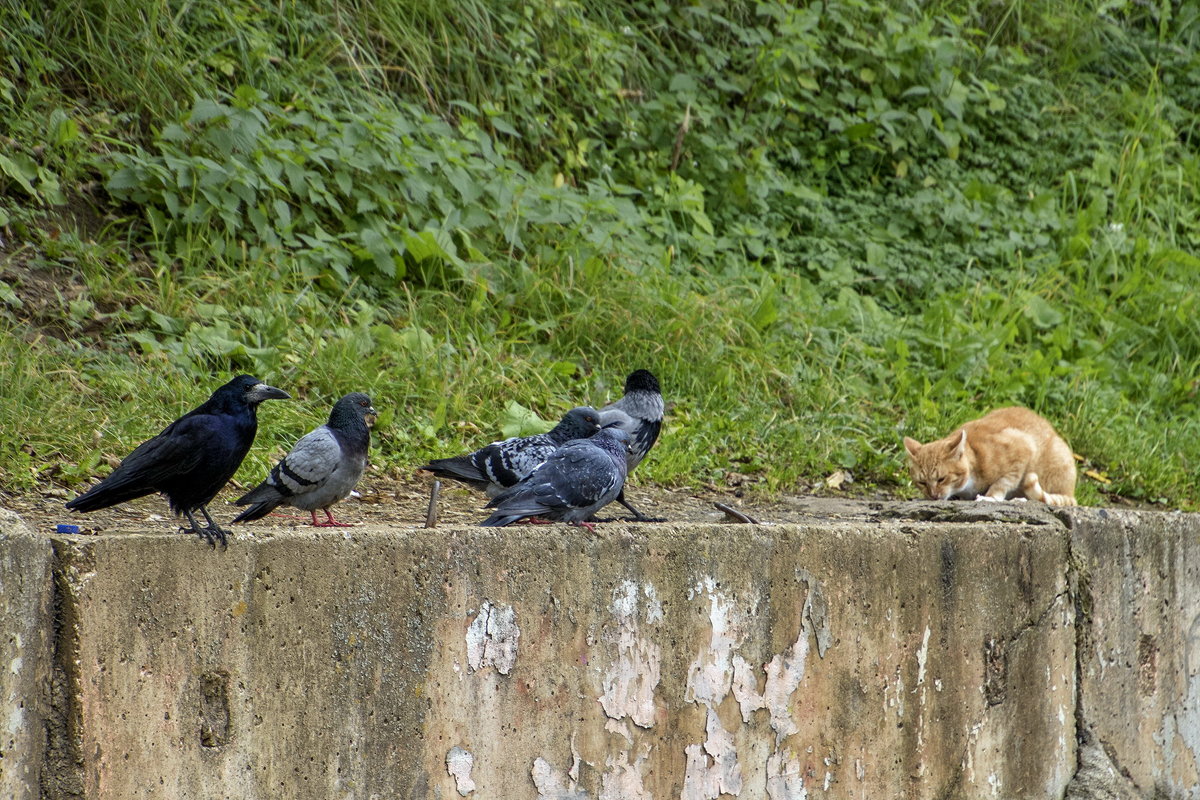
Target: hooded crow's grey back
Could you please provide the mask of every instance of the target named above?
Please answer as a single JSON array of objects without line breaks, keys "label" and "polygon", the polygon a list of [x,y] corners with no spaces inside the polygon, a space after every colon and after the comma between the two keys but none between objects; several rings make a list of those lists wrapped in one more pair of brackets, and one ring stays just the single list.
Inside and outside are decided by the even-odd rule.
[{"label": "hooded crow's grey back", "polygon": [[[631,445],[627,465],[629,473],[644,459],[657,440],[662,426],[665,406],[659,383],[653,374],[644,369],[637,369],[626,378],[623,397],[601,409],[601,424],[607,427],[614,424],[631,434]],[[647,518],[625,501],[623,490],[617,500],[642,521]]]},{"label": "hooded crow's grey back", "polygon": [[484,491],[491,497],[512,486],[527,476],[559,447],[570,440],[588,438],[600,430],[600,412],[590,407],[576,407],[567,412],[558,424],[549,432],[526,437],[515,437],[495,442],[471,453],[450,458],[432,460],[420,469],[432,472],[439,477],[457,480]]},{"label": "hooded crow's grey back", "polygon": [[[349,496],[361,477],[366,465],[370,439],[368,420],[377,414],[368,395],[356,392],[345,395],[336,402],[326,423],[302,437],[285,457],[276,464],[264,481],[236,501],[238,505],[251,506],[232,521],[236,523],[260,519],[280,505],[287,505],[310,512],[313,525],[319,527],[344,526],[335,520],[330,510],[333,505]],[[325,512],[326,522],[317,522],[317,508]]]},{"label": "hooded crow's grey back", "polygon": [[[190,524],[190,530],[214,545],[219,541],[225,546],[227,533],[212,520],[205,507],[235,473],[250,448],[257,431],[256,407],[265,400],[290,398],[286,392],[268,385],[249,375],[239,375],[215,391],[205,403],[176,420],[156,436],[140,444],[101,482],[65,505],[69,509],[86,512],[104,508],[157,492],[165,493],[173,514],[184,516]],[[198,509],[209,525],[201,529],[192,513]]]},{"label": "hooded crow's grey back", "polygon": [[497,510],[481,524],[488,527],[504,526],[524,518],[535,517],[580,524],[617,497],[624,484],[630,437],[624,430],[615,427],[603,429],[590,438],[570,441],[557,449],[526,478],[493,498],[487,507]]}]

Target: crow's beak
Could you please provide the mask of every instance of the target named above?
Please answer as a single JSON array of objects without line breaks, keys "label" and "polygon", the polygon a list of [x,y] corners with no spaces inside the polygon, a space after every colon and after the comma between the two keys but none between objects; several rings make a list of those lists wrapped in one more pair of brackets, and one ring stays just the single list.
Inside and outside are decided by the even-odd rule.
[{"label": "crow's beak", "polygon": [[248,399],[252,402],[260,402],[271,399],[290,399],[291,396],[286,392],[282,390],[263,383],[253,385],[247,394]]}]

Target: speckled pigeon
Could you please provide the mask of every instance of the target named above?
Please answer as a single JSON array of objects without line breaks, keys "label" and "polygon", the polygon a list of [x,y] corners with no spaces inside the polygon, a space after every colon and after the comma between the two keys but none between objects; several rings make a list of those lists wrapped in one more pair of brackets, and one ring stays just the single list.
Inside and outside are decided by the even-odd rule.
[{"label": "speckled pigeon", "polygon": [[[651,372],[639,368],[628,376],[625,383],[624,397],[600,409],[601,424],[607,427],[614,424],[631,434],[631,445],[627,466],[629,473],[643,460],[657,439],[663,422],[664,402],[658,381]],[[645,516],[625,500],[623,489],[615,499],[636,516],[637,520],[647,520]]]},{"label": "speckled pigeon", "polygon": [[504,526],[525,518],[538,517],[593,528],[585,520],[617,497],[622,489],[626,475],[630,444],[630,434],[617,427],[608,427],[589,438],[573,440],[561,446],[528,476],[490,501],[487,506],[497,510],[480,525],[491,527]]},{"label": "speckled pigeon", "polygon": [[[235,502],[239,505],[251,506],[234,519],[233,523],[254,521],[263,517],[280,505],[287,505],[310,512],[313,527],[348,526],[332,517],[331,507],[348,496],[361,477],[366,465],[370,438],[368,420],[373,421],[376,412],[368,395],[356,392],[343,396],[333,407],[328,422],[302,437],[285,457],[277,463],[263,482]],[[316,509],[325,511],[326,522],[318,522]]]},{"label": "speckled pigeon", "polygon": [[526,437],[513,437],[492,443],[471,453],[450,458],[432,460],[420,469],[432,472],[439,477],[454,479],[486,492],[491,498],[527,476],[560,446],[573,439],[585,439],[600,430],[600,413],[591,407],[576,407],[567,412],[559,423],[549,432]]}]

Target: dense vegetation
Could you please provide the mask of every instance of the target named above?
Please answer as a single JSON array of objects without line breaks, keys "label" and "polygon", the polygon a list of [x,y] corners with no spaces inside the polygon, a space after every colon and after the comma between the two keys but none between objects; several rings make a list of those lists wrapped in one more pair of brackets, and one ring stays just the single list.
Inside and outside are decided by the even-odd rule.
[{"label": "dense vegetation", "polygon": [[909,492],[899,437],[932,438],[993,406],[1024,403],[1050,417],[1085,461],[1080,500],[1104,503],[1103,493],[1192,508],[1198,499],[1200,322],[1198,156],[1200,19],[1194,4],[1113,2],[1031,4],[1016,0],[745,2],[426,0],[251,2],[247,0],[15,0],[0,7],[0,488],[20,491],[85,480],[237,372],[252,371],[299,398],[264,410],[259,442],[241,473],[249,481],[348,390],[369,391],[382,412],[372,458],[402,479],[421,458],[460,450],[558,415],[573,403],[614,399],[627,372],[645,366],[659,375],[671,404],[665,438],[638,474],[665,484],[719,482],[735,471],[768,490],[803,491],[840,469],[869,485]]}]

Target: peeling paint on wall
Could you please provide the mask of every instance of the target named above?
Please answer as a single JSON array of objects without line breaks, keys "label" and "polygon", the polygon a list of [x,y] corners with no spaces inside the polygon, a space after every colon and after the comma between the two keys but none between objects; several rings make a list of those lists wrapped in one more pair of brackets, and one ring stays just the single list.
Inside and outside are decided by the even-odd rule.
[{"label": "peeling paint on wall", "polygon": [[446,759],[447,771],[455,779],[457,791],[460,796],[466,797],[477,788],[470,774],[473,768],[474,762],[473,754],[461,747],[457,746],[452,748],[447,752]]},{"label": "peeling paint on wall", "polygon": [[579,762],[579,758],[576,753],[572,769],[569,774],[565,774],[556,768],[543,758],[539,757],[535,760],[531,770],[531,776],[538,793],[538,800],[589,800],[589,796],[586,791],[579,789],[577,785]]},{"label": "peeling paint on wall", "polygon": [[628,751],[606,758],[606,770],[602,776],[601,789],[599,800],[654,800],[643,784],[643,765],[650,753],[650,746],[645,746],[641,754],[631,765]]},{"label": "peeling paint on wall", "polygon": [[693,744],[685,748],[686,761],[684,782],[680,800],[715,800],[722,794],[739,795],[742,788],[741,770],[732,734],[724,729],[716,712],[710,707],[707,712],[706,732],[707,738],[703,745]]},{"label": "peeling paint on wall", "polygon": [[[685,786],[680,800],[711,800],[722,794],[739,794],[743,782],[733,735],[724,729],[715,710],[731,691],[738,703],[743,724],[752,724],[754,711],[767,710],[774,735],[774,747],[765,764],[767,788],[770,800],[802,800],[807,797],[800,759],[782,744],[800,729],[792,715],[793,699],[805,676],[811,635],[822,658],[833,640],[828,621],[828,605],[820,584],[807,570],[797,568],[796,579],[806,585],[799,632],[788,651],[775,655],[763,668],[762,691],[756,667],[737,652],[746,638],[745,619],[754,617],[756,602],[744,610],[718,590],[712,577],[700,580],[689,594],[689,599],[707,594],[712,632],[708,647],[699,654],[689,669],[686,700],[707,707],[706,742],[686,746]],[[766,755],[760,750],[755,759]]]},{"label": "peeling paint on wall", "polygon": [[919,687],[925,683],[926,669],[928,656],[929,642],[931,634],[931,630],[927,624],[924,633],[922,643],[917,653],[918,670],[916,684]]},{"label": "peeling paint on wall", "polygon": [[466,635],[467,663],[471,671],[478,671],[488,666],[494,666],[499,673],[507,675],[515,664],[520,636],[520,631],[515,621],[515,612],[512,606],[495,606],[488,600],[484,600],[476,617],[469,626]]},{"label": "peeling paint on wall", "polygon": [[776,751],[768,758],[766,768],[766,787],[769,800],[807,800],[807,791],[804,786],[802,762],[796,754],[789,752]]},{"label": "peeling paint on wall", "polygon": [[[1184,747],[1163,748],[1170,766],[1175,771],[1176,751],[1191,762],[1190,769],[1195,770],[1200,764],[1200,615],[1192,619],[1185,638],[1185,648],[1183,654],[1184,675],[1186,675],[1186,696],[1173,715],[1164,718],[1160,739],[1164,742],[1172,742],[1177,738],[1183,742]],[[1187,796],[1191,800],[1200,797],[1200,786],[1194,786]],[[1168,735],[1168,727],[1175,728],[1174,735]]]},{"label": "peeling paint on wall", "polygon": [[700,703],[713,707],[718,706],[730,690],[733,677],[732,657],[734,649],[741,644],[745,636],[741,615],[732,601],[714,589],[710,577],[702,590],[699,586],[697,592],[703,591],[709,595],[709,616],[712,632],[710,643],[698,656],[689,669],[685,699],[689,702]]},{"label": "peeling paint on wall", "polygon": [[797,690],[804,676],[806,659],[809,651],[807,626],[802,626],[796,641],[786,654],[776,654],[764,668],[766,675],[765,687],[761,694],[757,692],[757,679],[751,666],[739,655],[734,656],[734,674],[732,691],[740,706],[743,722],[749,724],[753,710],[765,709],[769,711],[771,728],[775,731],[777,744],[799,729],[791,717],[790,705],[793,693]]},{"label": "peeling paint on wall", "polygon": [[823,659],[832,641],[832,633],[829,625],[828,614],[828,602],[819,582],[807,569],[797,568],[795,572],[797,580],[804,583],[808,589],[803,610],[803,618],[816,639],[818,656]]},{"label": "peeling paint on wall", "polygon": [[[626,581],[614,590],[612,603],[610,609],[617,622],[616,642],[617,658],[605,673],[603,681],[604,692],[599,701],[610,720],[622,720],[628,717],[639,727],[649,728],[653,726],[656,711],[655,692],[660,679],[661,648],[641,631],[639,619],[639,587],[631,581]],[[648,624],[662,619],[662,610],[651,586],[646,586],[645,619]],[[615,731],[629,738],[628,731]]]},{"label": "peeling paint on wall", "polygon": [[[699,582],[689,594],[689,599],[704,594],[709,599],[709,620],[712,630],[708,647],[701,651],[689,669],[685,699],[707,707],[706,740],[703,744],[690,744],[685,749],[686,764],[681,800],[713,800],[722,794],[740,795],[743,782],[733,735],[725,730],[715,710],[729,693],[734,683],[735,669],[735,650],[745,640],[744,617],[732,599],[717,590],[715,581],[709,576]],[[741,691],[747,693],[746,682],[751,684],[752,692],[756,694],[755,681],[748,666],[739,655],[736,660],[743,665]]]}]

